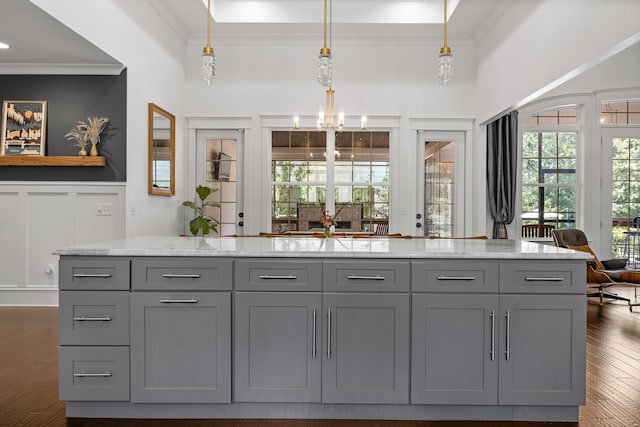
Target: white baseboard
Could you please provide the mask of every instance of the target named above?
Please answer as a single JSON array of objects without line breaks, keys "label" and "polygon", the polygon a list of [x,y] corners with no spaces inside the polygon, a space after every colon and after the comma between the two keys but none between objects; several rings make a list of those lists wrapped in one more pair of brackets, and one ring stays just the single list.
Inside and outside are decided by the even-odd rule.
[{"label": "white baseboard", "polygon": [[58,306],[59,302],[59,294],[57,288],[0,288],[0,306]]}]

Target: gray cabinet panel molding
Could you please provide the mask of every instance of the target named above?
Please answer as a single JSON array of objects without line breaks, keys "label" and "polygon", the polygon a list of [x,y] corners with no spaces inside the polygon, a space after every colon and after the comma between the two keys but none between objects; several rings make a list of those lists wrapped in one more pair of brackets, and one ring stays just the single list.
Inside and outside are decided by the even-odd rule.
[{"label": "gray cabinet panel molding", "polygon": [[497,317],[499,297],[494,295],[422,294],[414,294],[412,298],[412,359],[411,404],[444,404],[497,405],[498,379],[498,366],[497,347],[498,321]]},{"label": "gray cabinet panel molding", "polygon": [[321,293],[263,293],[236,293],[234,304],[234,343],[234,401],[241,402],[321,402],[321,364],[322,358]]},{"label": "gray cabinet panel molding", "polygon": [[476,261],[472,260],[442,261],[428,260],[430,261],[412,261],[412,291],[417,292],[497,292],[499,283],[498,272],[498,261]]},{"label": "gray cabinet panel molding", "polygon": [[359,261],[352,260],[348,261],[323,261],[323,290],[334,292],[410,292],[410,262],[402,261],[374,260]]},{"label": "gray cabinet panel molding", "polygon": [[129,291],[61,291],[59,295],[59,339],[61,345],[129,345]]},{"label": "gray cabinet panel molding", "polygon": [[554,296],[538,295],[502,295],[500,301],[501,318],[499,349],[500,358],[499,405],[541,405],[560,406],[581,405],[585,403],[585,384],[586,354],[583,350],[586,337],[586,302],[584,296],[559,295]]},{"label": "gray cabinet panel molding", "polygon": [[60,400],[77,401],[129,401],[129,347],[68,347],[59,347],[59,396]]},{"label": "gray cabinet panel molding", "polygon": [[131,296],[131,402],[173,403],[196,403],[231,402],[231,342],[230,293],[190,292],[133,292]]},{"label": "gray cabinet panel molding", "polygon": [[409,294],[347,294],[333,293],[323,295],[323,329],[327,331],[325,339],[329,348],[323,351],[323,363],[322,400],[326,403],[409,403]]},{"label": "gray cabinet panel molding", "polygon": [[132,290],[201,290],[205,291],[224,290],[231,290],[233,285],[233,259],[192,258],[179,258],[165,257],[163,258],[152,258],[134,259],[132,263]]},{"label": "gray cabinet panel molding", "polygon": [[59,262],[59,285],[60,289],[69,290],[129,290],[130,286],[130,260],[127,258],[103,257],[89,257],[77,258],[63,257]]},{"label": "gray cabinet panel molding", "polygon": [[322,291],[322,262],[318,260],[311,261],[284,259],[241,259],[235,261],[235,290],[270,291]]}]

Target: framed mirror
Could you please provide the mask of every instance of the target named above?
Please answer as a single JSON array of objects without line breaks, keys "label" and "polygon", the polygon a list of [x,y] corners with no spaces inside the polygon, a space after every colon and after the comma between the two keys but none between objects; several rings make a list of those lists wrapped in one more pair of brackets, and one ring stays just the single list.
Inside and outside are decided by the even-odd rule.
[{"label": "framed mirror", "polygon": [[153,103],[149,103],[148,109],[149,159],[148,169],[149,173],[148,186],[149,194],[170,196],[175,194],[175,116]]}]

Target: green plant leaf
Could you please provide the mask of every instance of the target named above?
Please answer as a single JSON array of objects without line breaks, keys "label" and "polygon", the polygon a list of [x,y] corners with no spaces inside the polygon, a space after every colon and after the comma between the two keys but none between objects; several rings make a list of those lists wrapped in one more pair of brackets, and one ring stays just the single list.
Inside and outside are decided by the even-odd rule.
[{"label": "green plant leaf", "polygon": [[199,198],[203,201],[211,194],[212,190],[211,188],[205,186],[199,185],[196,189],[196,193],[197,193]]}]

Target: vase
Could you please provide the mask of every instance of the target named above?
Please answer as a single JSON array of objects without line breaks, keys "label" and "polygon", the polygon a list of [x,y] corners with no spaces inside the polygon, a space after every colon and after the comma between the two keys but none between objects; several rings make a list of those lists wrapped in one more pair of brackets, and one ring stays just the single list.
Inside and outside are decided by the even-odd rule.
[{"label": "vase", "polygon": [[329,227],[325,227],[324,230],[324,237],[326,238],[331,236],[331,228]]},{"label": "vase", "polygon": [[97,156],[98,154],[97,148],[96,144],[92,144],[90,151],[90,156]]},{"label": "vase", "polygon": [[80,151],[78,153],[79,156],[87,156],[87,152],[85,148],[86,147],[81,147]]}]

